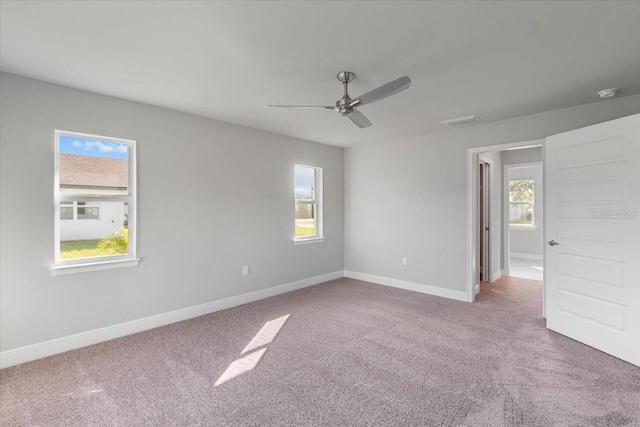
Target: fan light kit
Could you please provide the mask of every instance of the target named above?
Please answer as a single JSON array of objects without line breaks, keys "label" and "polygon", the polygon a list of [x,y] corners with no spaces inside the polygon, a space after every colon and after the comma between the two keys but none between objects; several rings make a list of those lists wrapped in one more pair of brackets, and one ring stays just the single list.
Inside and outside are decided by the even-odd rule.
[{"label": "fan light kit", "polygon": [[598,94],[600,97],[604,99],[614,97],[617,93],[620,90],[617,88],[609,88],[611,89],[607,89],[599,91]]},{"label": "fan light kit", "polygon": [[269,107],[292,108],[317,108],[335,110],[341,116],[346,116],[355,124],[362,129],[370,126],[373,124],[356,108],[374,102],[395,94],[407,89],[411,83],[410,77],[404,76],[353,99],[348,95],[348,85],[356,76],[354,72],[344,71],[337,74],[337,79],[343,84],[344,90],[344,96],[336,102],[334,106],[304,105],[268,105]]}]

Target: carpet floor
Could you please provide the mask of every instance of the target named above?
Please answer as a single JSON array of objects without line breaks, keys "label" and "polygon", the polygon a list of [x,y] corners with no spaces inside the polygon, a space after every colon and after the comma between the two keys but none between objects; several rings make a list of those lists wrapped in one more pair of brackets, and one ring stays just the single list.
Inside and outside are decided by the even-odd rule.
[{"label": "carpet floor", "polygon": [[469,304],[344,278],[223,311],[2,370],[0,374],[0,424],[4,426],[199,426],[520,426],[640,426],[640,369],[546,329],[541,313],[541,283],[533,280],[504,278],[493,284],[482,284],[476,303]]}]

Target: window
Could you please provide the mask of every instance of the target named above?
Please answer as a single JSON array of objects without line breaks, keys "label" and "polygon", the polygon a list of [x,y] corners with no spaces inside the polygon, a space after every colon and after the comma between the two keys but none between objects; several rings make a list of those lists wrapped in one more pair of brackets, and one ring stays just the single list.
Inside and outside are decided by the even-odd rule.
[{"label": "window", "polygon": [[99,220],[99,213],[100,205],[96,202],[61,202],[60,207],[60,220],[94,219]]},{"label": "window", "polygon": [[76,215],[75,211],[76,213],[75,207],[73,202],[61,202],[60,205],[60,220],[73,220]]},{"label": "window", "polygon": [[135,257],[135,141],[69,132],[55,131],[55,185],[54,189],[55,207],[55,265],[51,270],[53,274],[62,274],[125,266],[137,265],[138,261]]},{"label": "window", "polygon": [[295,165],[295,224],[294,241],[301,242],[323,241],[322,224],[322,168],[309,166]]},{"label": "window", "polygon": [[99,219],[99,203],[95,202],[76,202],[77,212],[77,219]]},{"label": "window", "polygon": [[518,179],[516,180],[509,180],[509,196],[510,208],[509,210],[510,226],[515,228],[520,227],[526,228],[535,226],[534,215],[534,179]]}]

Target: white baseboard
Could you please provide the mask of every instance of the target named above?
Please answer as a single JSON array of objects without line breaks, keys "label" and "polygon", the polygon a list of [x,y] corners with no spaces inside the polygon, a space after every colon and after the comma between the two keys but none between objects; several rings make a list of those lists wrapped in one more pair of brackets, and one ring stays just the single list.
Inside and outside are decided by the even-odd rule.
[{"label": "white baseboard", "polygon": [[346,270],[344,272],[344,276],[350,278],[403,289],[456,300],[468,302],[469,300],[467,292],[459,291],[423,284],[384,277],[363,273]]},{"label": "white baseboard", "polygon": [[509,254],[510,258],[533,259],[531,260],[541,260],[543,259],[543,255],[541,254],[527,253],[514,252],[510,252]]},{"label": "white baseboard", "polygon": [[503,276],[503,270],[498,270],[493,274],[491,278],[491,282],[494,282],[499,279]]},{"label": "white baseboard", "polygon": [[0,353],[0,369],[72,350],[166,325],[255,301],[343,277],[343,271],[334,272],[245,294],[172,311],[106,327],[76,334],[7,351]]},{"label": "white baseboard", "polygon": [[477,295],[478,294],[480,290],[480,286],[479,284],[475,284],[474,287],[474,295]]}]

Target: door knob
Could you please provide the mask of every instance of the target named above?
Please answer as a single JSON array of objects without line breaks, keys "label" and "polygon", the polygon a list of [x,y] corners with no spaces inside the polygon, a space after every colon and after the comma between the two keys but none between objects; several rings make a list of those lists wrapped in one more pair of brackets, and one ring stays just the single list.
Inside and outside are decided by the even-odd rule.
[{"label": "door knob", "polygon": [[559,243],[552,239],[553,240],[548,241],[547,244],[551,246],[559,245]]}]

